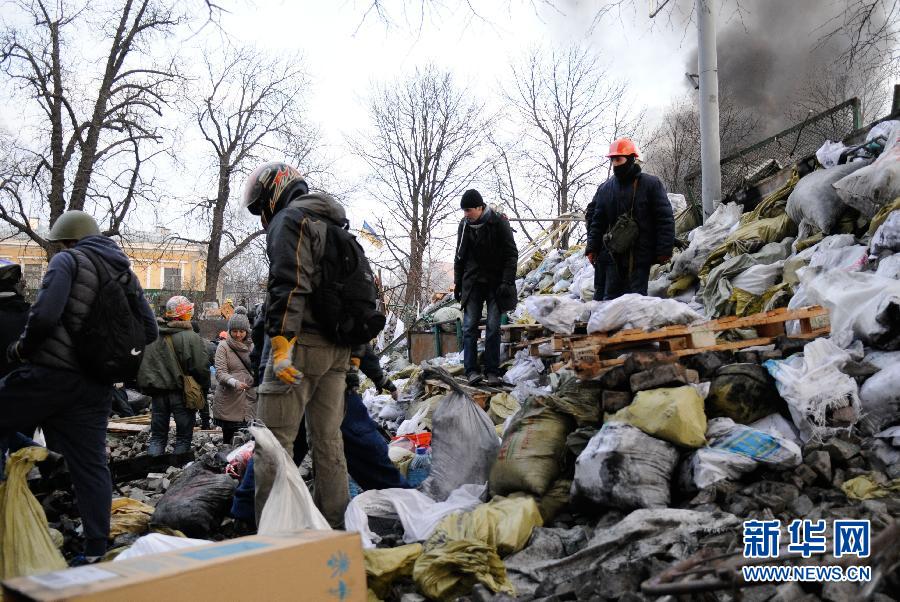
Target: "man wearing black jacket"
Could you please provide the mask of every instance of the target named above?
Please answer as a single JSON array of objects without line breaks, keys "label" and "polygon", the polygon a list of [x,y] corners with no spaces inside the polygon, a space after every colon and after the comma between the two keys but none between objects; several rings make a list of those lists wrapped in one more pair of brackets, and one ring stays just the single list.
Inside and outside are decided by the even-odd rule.
[{"label": "man wearing black jacket", "polygon": [[[52,227],[46,239],[62,243],[67,248],[51,258],[35,302],[31,307],[24,333],[7,348],[7,356],[25,363],[0,380],[0,438],[35,424],[42,426],[49,448],[62,454],[70,473],[84,532],[84,557],[78,562],[96,562],[105,553],[109,534],[112,485],[107,463],[106,432],[111,404],[111,387],[95,379],[98,375],[86,372],[79,358],[79,337],[94,304],[101,281],[95,261],[120,280],[127,274],[127,285],[141,303],[138,308],[146,345],[155,340],[158,334],[155,318],[124,252],[111,238],[101,235],[98,225],[89,214],[76,209],[61,214]],[[99,346],[104,341],[92,341]]]},{"label": "man wearing black jacket", "polygon": [[[647,294],[651,265],[665,263],[671,258],[674,242],[674,216],[664,186],[656,176],[642,173],[640,165],[635,161],[639,158],[636,145],[627,137],[612,142],[608,156],[612,162],[614,175],[600,186],[586,209],[588,235],[586,254],[595,269],[595,300],[610,300],[627,293]],[[618,229],[614,227],[617,221],[632,217],[637,226],[636,236],[624,253],[613,253],[607,248],[615,244],[606,238]]]},{"label": "man wearing black jacket", "polygon": [[463,194],[460,204],[465,216],[459,223],[454,266],[455,283],[454,296],[461,304],[464,314],[463,326],[464,366],[469,384],[477,384],[483,378],[478,365],[478,351],[479,327],[483,306],[487,304],[486,334],[483,358],[484,373],[490,386],[500,384],[499,365],[501,313],[514,309],[517,303],[515,280],[518,252],[508,219],[485,205],[478,190],[470,189]]}]

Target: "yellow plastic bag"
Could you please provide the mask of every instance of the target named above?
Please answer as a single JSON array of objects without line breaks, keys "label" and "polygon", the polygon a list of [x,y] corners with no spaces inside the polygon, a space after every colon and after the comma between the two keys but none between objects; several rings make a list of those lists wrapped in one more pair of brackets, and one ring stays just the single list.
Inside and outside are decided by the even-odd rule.
[{"label": "yellow plastic bag", "polygon": [[0,579],[6,579],[67,568],[65,560],[54,544],[50,535],[46,516],[42,507],[28,488],[27,475],[36,463],[47,458],[47,448],[33,446],[21,449],[10,456],[6,466],[7,480],[0,484]]},{"label": "yellow plastic bag", "polygon": [[526,545],[534,528],[544,525],[538,506],[533,498],[526,496],[508,498],[497,497],[467,513],[456,513],[444,518],[425,544],[425,551],[414,564],[413,577],[422,593],[431,598],[440,599],[451,599],[468,593],[475,584],[480,582],[496,593],[501,592],[514,595],[514,589],[507,577],[505,567],[500,557],[519,551]]},{"label": "yellow plastic bag", "polygon": [[893,211],[900,210],[900,196],[898,198],[884,206],[879,210],[871,220],[867,234],[870,236],[874,235],[880,226],[886,221],[888,217]]},{"label": "yellow plastic bag", "polygon": [[149,521],[154,512],[154,508],[139,501],[129,498],[117,498],[112,501],[111,511],[110,532],[109,538],[114,538],[123,533],[136,533],[141,534],[149,531]]},{"label": "yellow plastic bag", "polygon": [[667,295],[670,299],[683,293],[693,286],[698,280],[696,276],[692,274],[688,274],[677,279],[667,288]]},{"label": "yellow plastic bag", "polygon": [[694,387],[687,386],[672,388],[663,388],[639,392],[631,404],[613,415],[612,420],[626,423],[636,427],[650,435],[677,445],[694,448],[699,448],[706,444],[705,435],[707,428],[707,420],[704,408],[704,401]]},{"label": "yellow plastic bag", "polygon": [[482,583],[493,592],[515,595],[515,591],[507,576],[505,566],[497,554],[495,549],[481,542],[472,540],[456,540],[422,554],[414,565],[413,576],[420,592],[429,598],[439,600],[452,600],[469,593],[476,583]]},{"label": "yellow plastic bag", "polygon": [[505,392],[495,394],[491,397],[488,410],[488,415],[496,425],[502,425],[508,417],[519,411],[521,405],[516,398]]},{"label": "yellow plastic bag", "polygon": [[699,272],[700,279],[704,281],[712,269],[719,265],[727,255],[736,256],[745,253],[753,253],[766,244],[772,242],[778,242],[789,236],[797,236],[797,227],[787,214],[783,212],[775,217],[756,220],[740,227],[728,237],[722,245],[711,252]]},{"label": "yellow plastic bag", "polygon": [[415,543],[392,548],[368,549],[364,550],[364,555],[368,587],[378,598],[384,598],[388,596],[391,584],[397,579],[406,576],[412,576],[414,563],[423,551],[423,544]]},{"label": "yellow plastic bag", "polygon": [[876,482],[871,475],[863,475],[844,482],[841,488],[848,498],[858,500],[864,500],[881,498],[890,496],[894,492],[900,492],[900,478],[895,479],[883,485]]}]

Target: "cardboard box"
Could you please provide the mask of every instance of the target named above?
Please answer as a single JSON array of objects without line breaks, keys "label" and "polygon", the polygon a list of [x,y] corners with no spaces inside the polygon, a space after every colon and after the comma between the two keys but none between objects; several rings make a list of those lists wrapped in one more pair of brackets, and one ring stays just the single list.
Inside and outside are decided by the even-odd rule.
[{"label": "cardboard box", "polygon": [[286,536],[250,536],[162,554],[150,555],[118,562],[103,563],[3,581],[3,601],[143,601],[164,602],[214,600],[261,600],[267,602],[295,600],[324,601],[365,601],[368,597],[361,541],[358,534],[339,531],[309,531]]}]

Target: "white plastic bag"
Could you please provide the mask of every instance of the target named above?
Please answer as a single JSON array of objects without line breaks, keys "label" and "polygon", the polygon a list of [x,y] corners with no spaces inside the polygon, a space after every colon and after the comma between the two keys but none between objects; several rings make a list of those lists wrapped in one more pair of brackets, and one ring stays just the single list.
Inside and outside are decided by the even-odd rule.
[{"label": "white plastic bag", "polygon": [[563,279],[558,282],[553,286],[552,291],[555,295],[556,294],[564,292],[569,291],[572,284],[570,280]]},{"label": "white plastic bag", "polygon": [[371,530],[368,523],[369,517],[399,518],[404,528],[404,543],[410,543],[426,540],[445,516],[457,512],[466,512],[480,505],[486,490],[486,484],[466,484],[453,491],[444,502],[437,502],[418,490],[410,489],[390,489],[366,491],[352,499],[345,512],[345,530],[359,532],[364,548],[374,548],[381,538]]},{"label": "white plastic bag", "polygon": [[215,543],[215,542],[207,540],[173,536],[156,533],[152,533],[139,538],[127,549],[114,558],[114,562],[135,558],[148,555],[157,554],[209,544]]},{"label": "white plastic bag", "polygon": [[676,278],[689,274],[697,274],[711,252],[723,243],[734,226],[738,224],[743,208],[735,203],[721,204],[702,226],[692,231],[691,241],[687,249],[677,256],[673,264],[672,277]]},{"label": "white plastic bag", "polygon": [[683,194],[671,193],[667,193],[668,199],[672,207],[673,215],[678,215],[682,212],[687,208],[687,202],[685,197]]},{"label": "white plastic bag", "polygon": [[841,154],[848,148],[842,143],[837,141],[826,140],[820,148],[816,152],[816,157],[820,165],[827,169],[837,166]]},{"label": "white plastic bag", "polygon": [[794,425],[780,414],[775,413],[752,423],[750,427],[777,437],[791,441],[799,446],[802,442],[799,433]]},{"label": "white plastic bag", "polygon": [[396,435],[400,436],[419,433],[427,429],[424,421],[426,418],[428,411],[428,407],[422,407],[414,416],[402,422],[396,431]]},{"label": "white plastic bag", "polygon": [[426,372],[427,377],[440,379],[449,385],[450,391],[438,404],[432,418],[433,431],[432,440],[432,467],[429,476],[419,487],[421,491],[437,501],[443,501],[455,490],[465,484],[479,484],[486,483],[499,449],[500,442],[492,420],[460,387],[456,380],[445,371],[429,368]]},{"label": "white plastic bag", "polygon": [[815,276],[807,269],[799,272],[805,295],[810,302],[828,307],[832,337],[839,346],[847,347],[855,338],[868,345],[884,349],[894,349],[900,346],[900,324],[896,317],[900,311],[900,281],[880,277],[870,272],[849,272],[838,270],[827,271]]},{"label": "white plastic bag", "polygon": [[257,532],[261,535],[278,535],[308,529],[331,530],[330,525],[315,505],[308,489],[301,476],[298,468],[270,430],[262,426],[251,426],[250,431],[256,442],[254,457],[255,466],[263,462],[275,465],[273,485],[260,515]]},{"label": "white plastic bag", "polygon": [[835,409],[850,406],[858,419],[860,408],[857,384],[855,380],[841,372],[841,368],[851,359],[849,354],[828,339],[820,338],[806,344],[803,354],[796,354],[784,360],[767,360],[764,365],[775,380],[778,392],[787,403],[792,419],[799,430],[802,441],[819,440],[845,429],[828,424],[828,415]]},{"label": "white plastic bag", "polygon": [[583,320],[592,307],[592,303],[583,303],[582,301],[565,296],[541,295],[534,295],[525,299],[524,303],[529,314],[545,327],[555,333],[562,334],[572,334],[576,322]]},{"label": "white plastic bag", "polygon": [[877,268],[875,272],[876,275],[884,278],[888,278],[896,280],[900,280],[900,253],[895,254],[879,259]]},{"label": "white plastic bag", "polygon": [[887,137],[885,150],[874,162],[834,183],[834,187],[843,202],[848,205],[855,208],[868,218],[873,217],[881,207],[900,196],[900,122],[895,122]]},{"label": "white plastic bag", "polygon": [[609,301],[598,302],[591,313],[587,328],[587,333],[608,332],[624,328],[638,328],[649,329],[676,324],[688,324],[698,320],[703,320],[702,316],[683,303],[673,299],[661,299],[630,293]]}]

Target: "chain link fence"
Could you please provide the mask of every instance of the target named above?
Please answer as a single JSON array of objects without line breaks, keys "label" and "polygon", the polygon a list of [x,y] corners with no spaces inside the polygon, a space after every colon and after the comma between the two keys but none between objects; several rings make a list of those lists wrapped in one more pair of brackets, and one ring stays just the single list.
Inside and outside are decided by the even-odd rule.
[{"label": "chain link fence", "polygon": [[[784,167],[811,155],[827,140],[839,141],[860,127],[860,102],[858,98],[853,98],[817,115],[811,116],[805,120],[773,136],[721,159],[722,198],[726,199],[747,187],[775,173]],[[684,180],[686,194],[690,202],[699,205],[701,201],[701,171],[697,170],[687,175]]]}]

